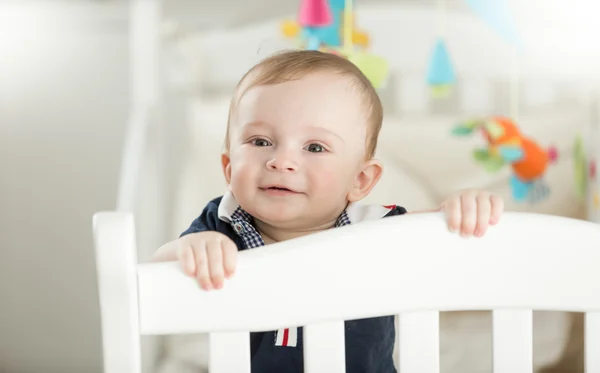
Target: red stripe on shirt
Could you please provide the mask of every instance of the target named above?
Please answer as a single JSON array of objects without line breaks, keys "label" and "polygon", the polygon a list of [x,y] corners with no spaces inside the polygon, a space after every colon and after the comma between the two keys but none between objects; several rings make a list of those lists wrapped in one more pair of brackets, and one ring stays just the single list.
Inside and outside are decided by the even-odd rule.
[{"label": "red stripe on shirt", "polygon": [[289,329],[285,328],[287,329],[284,329],[284,333],[282,341],[282,346],[287,346],[288,344],[289,333]]}]

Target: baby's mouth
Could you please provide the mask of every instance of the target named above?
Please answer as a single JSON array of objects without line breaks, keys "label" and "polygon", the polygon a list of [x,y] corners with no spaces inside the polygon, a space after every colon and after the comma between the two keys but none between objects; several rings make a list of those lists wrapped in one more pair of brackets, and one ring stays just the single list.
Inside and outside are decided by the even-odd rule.
[{"label": "baby's mouth", "polygon": [[264,191],[276,193],[296,193],[298,192],[283,186],[276,185],[272,186],[268,186],[259,188]]},{"label": "baby's mouth", "polygon": [[291,191],[290,189],[282,187],[269,187],[266,189],[271,190],[276,190],[287,191]]}]

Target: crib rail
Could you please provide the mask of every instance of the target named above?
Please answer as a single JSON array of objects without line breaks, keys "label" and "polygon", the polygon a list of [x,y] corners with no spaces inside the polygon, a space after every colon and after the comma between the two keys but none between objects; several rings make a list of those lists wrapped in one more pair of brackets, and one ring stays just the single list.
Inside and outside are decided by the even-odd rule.
[{"label": "crib rail", "polygon": [[[129,292],[125,299],[137,292],[138,302],[129,307],[139,307],[139,321],[130,334],[211,333],[211,372],[250,372],[248,332],[273,330],[288,326],[305,326],[305,371],[309,373],[322,372],[344,372],[343,320],[399,314],[399,372],[404,373],[439,373],[439,311],[462,310],[494,310],[494,373],[523,373],[532,371],[532,333],[531,310],[587,311],[586,348],[598,352],[600,331],[600,271],[596,268],[600,260],[600,226],[589,222],[546,215],[508,212],[499,225],[491,229],[485,237],[465,239],[448,232],[441,214],[419,214],[387,218],[380,221],[362,223],[240,253],[238,271],[222,290],[207,292],[201,290],[193,279],[186,278],[175,263],[133,265],[128,258],[130,275],[123,279]],[[116,228],[129,224],[126,216],[118,214],[96,215],[96,237],[122,236],[126,230]],[[124,247],[107,240],[97,242],[99,262],[108,268],[99,268],[100,275],[117,269],[107,263],[122,261]],[[600,360],[592,354],[586,354],[587,372],[600,372]],[[121,315],[138,315],[131,309],[121,309]]]}]

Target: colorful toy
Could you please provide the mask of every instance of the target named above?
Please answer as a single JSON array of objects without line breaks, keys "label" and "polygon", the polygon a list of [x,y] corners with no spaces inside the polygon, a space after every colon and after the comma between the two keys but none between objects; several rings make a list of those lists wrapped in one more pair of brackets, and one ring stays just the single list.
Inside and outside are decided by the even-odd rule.
[{"label": "colorful toy", "polygon": [[447,96],[449,93],[456,80],[454,70],[444,41],[442,38],[438,38],[433,51],[429,66],[427,78],[427,82],[430,87],[432,95],[435,97],[440,97]]},{"label": "colorful toy", "polygon": [[454,70],[445,40],[446,34],[446,0],[437,0],[437,18],[436,22],[437,26],[437,39],[433,49],[432,55],[429,63],[427,75],[427,83],[430,88],[432,96],[436,98],[447,96],[450,92],[452,87],[455,83],[456,79]]},{"label": "colorful toy", "polygon": [[305,27],[321,27],[330,25],[332,21],[332,15],[330,7],[328,5],[327,0],[303,0],[299,16],[299,23]]},{"label": "colorful toy", "polygon": [[298,21],[287,20],[282,23],[281,30],[285,37],[296,41],[298,47],[310,50],[318,50],[343,56],[360,68],[376,89],[382,88],[386,80],[389,72],[388,64],[383,58],[368,53],[369,39],[368,35],[355,29],[353,5],[354,0],[301,0]]},{"label": "colorful toy", "polygon": [[483,165],[488,172],[496,172],[506,165],[510,165],[512,169],[510,181],[513,197],[518,202],[528,201],[532,203],[543,201],[549,194],[550,190],[544,180],[544,175],[549,164],[556,161],[558,154],[556,148],[545,149],[531,139],[523,135],[512,120],[502,117],[494,117],[486,119],[469,121],[461,124],[453,129],[453,134],[459,136],[469,135],[477,130],[481,132],[488,145],[485,149],[478,149],[474,151],[474,157],[477,162]]},{"label": "colorful toy", "polygon": [[586,195],[588,186],[588,182],[587,178],[588,174],[587,169],[587,161],[585,151],[583,144],[583,140],[580,135],[578,138],[576,138],[573,150],[574,163],[574,167],[575,185],[577,194],[579,198],[584,199]]},{"label": "colorful toy", "polygon": [[[588,161],[582,137],[580,136],[576,138],[573,150],[575,185],[578,197],[584,201],[587,197],[591,182],[595,181],[597,172],[596,163],[593,159]],[[600,208],[600,195],[595,191],[592,196],[592,203],[595,209]]]}]

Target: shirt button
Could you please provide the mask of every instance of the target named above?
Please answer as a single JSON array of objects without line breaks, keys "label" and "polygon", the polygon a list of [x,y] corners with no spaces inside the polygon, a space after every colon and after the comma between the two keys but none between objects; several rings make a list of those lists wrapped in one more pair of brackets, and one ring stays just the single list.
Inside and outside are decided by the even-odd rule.
[{"label": "shirt button", "polygon": [[244,228],[242,224],[240,223],[234,223],[233,227],[236,233],[238,234],[242,234],[244,232]]}]

